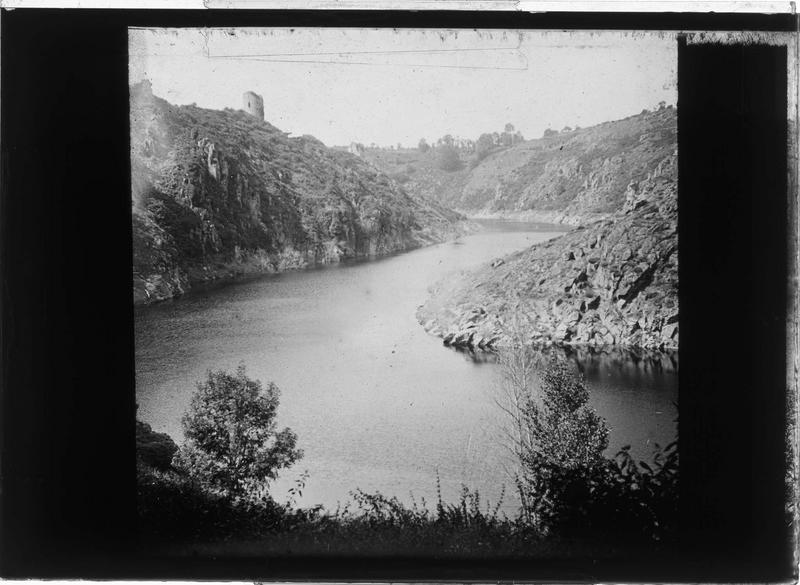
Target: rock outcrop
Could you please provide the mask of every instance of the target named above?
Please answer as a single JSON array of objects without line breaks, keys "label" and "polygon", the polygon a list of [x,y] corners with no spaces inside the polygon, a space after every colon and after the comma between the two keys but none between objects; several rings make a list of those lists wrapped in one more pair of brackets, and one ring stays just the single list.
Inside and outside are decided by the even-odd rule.
[{"label": "rock outcrop", "polygon": [[677,200],[677,151],[672,150],[639,179],[630,182],[620,191],[620,211],[561,236],[505,258],[493,261],[477,271],[439,283],[427,303],[418,309],[418,319],[430,333],[441,336],[445,345],[476,350],[491,350],[515,340],[542,345],[615,346],[662,350],[677,349],[679,336]]},{"label": "rock outcrop", "polygon": [[133,283],[135,303],[145,303],[180,295],[196,283],[246,273],[273,272],[356,257],[380,255],[442,241],[459,233],[462,216],[419,194],[409,194],[400,184],[357,156],[331,149],[312,136],[291,137],[263,120],[239,110],[216,111],[190,106],[175,106],[153,95],[147,83],[131,87],[131,152],[133,211]]}]

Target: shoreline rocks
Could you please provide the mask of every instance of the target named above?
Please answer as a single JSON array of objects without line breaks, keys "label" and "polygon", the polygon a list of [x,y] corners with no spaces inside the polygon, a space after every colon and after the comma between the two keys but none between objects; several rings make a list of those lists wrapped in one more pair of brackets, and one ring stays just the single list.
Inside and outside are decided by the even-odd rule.
[{"label": "shoreline rocks", "polygon": [[472,273],[437,284],[426,303],[419,308],[417,316],[428,332],[442,337],[444,345],[476,351],[492,351],[515,340],[543,347],[554,346],[593,347],[614,346],[665,351],[677,349],[679,341],[677,203],[676,154],[672,153],[659,162],[646,178],[628,187],[624,209],[611,217],[581,226],[561,236],[491,263]]}]

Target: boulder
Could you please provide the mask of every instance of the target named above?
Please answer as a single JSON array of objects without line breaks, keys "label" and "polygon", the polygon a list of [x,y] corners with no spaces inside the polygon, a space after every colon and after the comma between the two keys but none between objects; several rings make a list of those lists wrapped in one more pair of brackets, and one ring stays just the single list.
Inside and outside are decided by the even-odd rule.
[{"label": "boulder", "polygon": [[661,330],[661,338],[667,340],[671,340],[677,335],[679,326],[678,323],[671,323],[664,326]]}]

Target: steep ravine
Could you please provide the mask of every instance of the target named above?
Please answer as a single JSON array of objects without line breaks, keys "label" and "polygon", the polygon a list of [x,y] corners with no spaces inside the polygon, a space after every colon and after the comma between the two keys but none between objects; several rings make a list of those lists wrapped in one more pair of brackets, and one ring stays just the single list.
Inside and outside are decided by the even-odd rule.
[{"label": "steep ravine", "polygon": [[445,344],[475,350],[491,350],[518,340],[539,345],[608,346],[664,350],[677,349],[679,339],[677,197],[677,152],[674,148],[637,180],[631,181],[620,195],[621,209],[600,220],[589,222],[564,235],[502,259],[498,259],[472,273],[451,276],[437,285],[426,303],[419,308],[417,318],[430,333],[442,337]]},{"label": "steep ravine", "polygon": [[131,142],[133,249],[133,291],[135,303],[147,303],[180,295],[197,283],[249,273],[273,272],[364,256],[377,256],[442,241],[462,232],[464,217],[420,194],[409,194],[401,185],[359,157],[330,149],[312,136],[291,137],[260,118],[240,110],[215,111],[192,106],[175,106],[153,95],[148,82],[131,87]]}]

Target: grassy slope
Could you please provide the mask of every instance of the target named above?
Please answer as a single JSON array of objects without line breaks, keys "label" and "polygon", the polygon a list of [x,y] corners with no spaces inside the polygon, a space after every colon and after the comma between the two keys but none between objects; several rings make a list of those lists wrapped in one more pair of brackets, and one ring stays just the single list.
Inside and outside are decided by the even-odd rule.
[{"label": "grassy slope", "polygon": [[391,175],[403,179],[409,192],[427,195],[442,203],[471,215],[540,215],[558,220],[578,221],[582,218],[593,218],[607,215],[621,209],[627,184],[643,180],[661,159],[675,150],[677,142],[676,111],[672,108],[643,113],[621,120],[532,140],[510,147],[498,147],[476,165],[474,155],[462,155],[463,169],[447,173],[437,167],[435,149],[425,153],[410,149],[395,151],[369,148],[363,156]]}]

